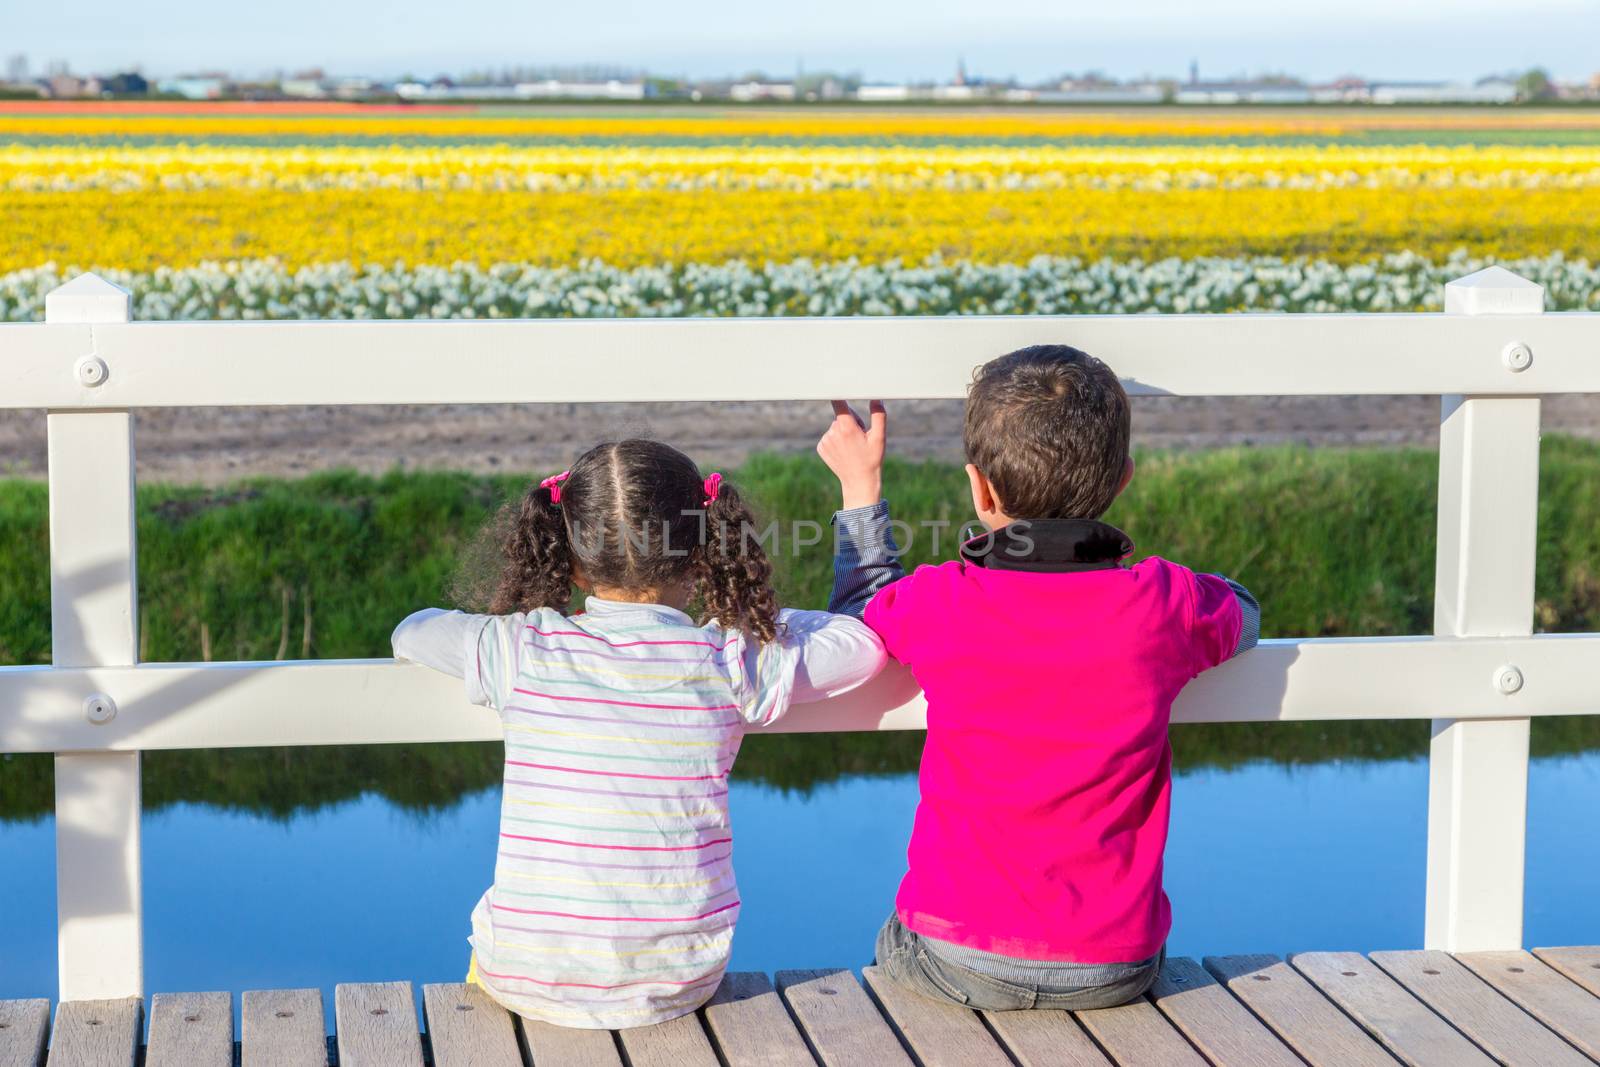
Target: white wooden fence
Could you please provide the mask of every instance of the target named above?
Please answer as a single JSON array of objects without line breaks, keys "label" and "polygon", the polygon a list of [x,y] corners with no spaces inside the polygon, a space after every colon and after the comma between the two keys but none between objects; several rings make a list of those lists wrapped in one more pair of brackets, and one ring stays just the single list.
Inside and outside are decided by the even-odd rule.
[{"label": "white wooden fence", "polygon": [[[1109,359],[1135,395],[1441,394],[1442,400],[1434,636],[1271,641],[1187,689],[1174,712],[1179,722],[1421,718],[1432,719],[1425,943],[1451,951],[1519,947],[1522,935],[1524,834],[1530,716],[1600,713],[1600,635],[1532,635],[1540,394],[1600,391],[1600,314],[1542,314],[1542,288],[1497,267],[1447,285],[1445,314],[438,322],[132,323],[129,294],[89,274],[48,295],[46,323],[0,326],[1,407],[48,409],[53,666],[0,668],[0,752],[55,753],[60,996],[70,1000],[142,993],[139,761],[142,749],[499,739],[495,713],[462,706],[459,682],[390,660],[138,665],[132,411],[148,406],[533,402],[961,397],[976,362],[1024,344],[1067,341]],[[862,690],[781,722],[784,730],[908,729],[925,724],[920,693],[897,669]]]}]

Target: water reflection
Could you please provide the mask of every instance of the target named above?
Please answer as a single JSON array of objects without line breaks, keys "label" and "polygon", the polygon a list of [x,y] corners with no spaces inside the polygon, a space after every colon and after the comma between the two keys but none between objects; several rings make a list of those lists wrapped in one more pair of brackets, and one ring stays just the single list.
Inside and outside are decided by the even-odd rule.
[{"label": "water reflection", "polygon": [[[364,796],[377,797],[402,810],[420,813],[445,812],[467,796],[500,784],[502,751],[498,743],[443,744],[162,751],[145,754],[143,780],[144,810],[154,813],[177,804],[200,804],[281,820]],[[1368,763],[1415,759],[1427,753],[1429,726],[1425,721],[1181,725],[1172,731],[1176,771],[1231,770],[1254,764],[1304,767],[1353,761]],[[881,733],[758,736],[747,739],[733,773],[736,781],[804,795],[845,778],[903,775],[916,771],[922,744],[921,732],[894,731]],[[51,757],[29,755],[0,757],[0,822],[31,821],[50,815],[54,807]],[[1600,751],[1600,717],[1547,717],[1534,720],[1531,751],[1536,758]]]}]

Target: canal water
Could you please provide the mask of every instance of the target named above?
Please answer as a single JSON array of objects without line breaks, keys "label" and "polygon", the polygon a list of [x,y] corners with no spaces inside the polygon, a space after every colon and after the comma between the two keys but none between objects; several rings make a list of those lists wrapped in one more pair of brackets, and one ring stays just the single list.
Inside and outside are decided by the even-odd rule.
[{"label": "canal water", "polygon": [[[148,989],[234,990],[385,980],[458,981],[466,968],[468,915],[491,873],[496,834],[498,749],[494,744],[147,754],[145,764],[144,857]],[[1423,922],[1427,725],[1422,723],[1176,727],[1177,768],[1166,881],[1176,917],[1169,950],[1180,955],[1419,947]],[[914,770],[920,734],[753,738],[747,741],[732,793],[738,874],[745,901],[732,966],[752,970],[865,964],[898,882],[916,797]],[[1592,821],[1600,800],[1600,730],[1593,719],[1537,722],[1530,786],[1526,941],[1531,945],[1593,942],[1600,933],[1600,838]],[[50,995],[56,986],[50,760],[11,756],[0,762],[0,998]]]}]

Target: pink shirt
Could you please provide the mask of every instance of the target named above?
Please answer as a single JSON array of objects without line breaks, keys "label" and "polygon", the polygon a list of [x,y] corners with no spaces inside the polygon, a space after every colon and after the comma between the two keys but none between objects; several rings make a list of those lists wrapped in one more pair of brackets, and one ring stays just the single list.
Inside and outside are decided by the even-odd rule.
[{"label": "pink shirt", "polygon": [[916,933],[979,950],[1028,959],[1096,963],[1135,962],[1156,954],[1170,931],[1170,907],[1162,886],[1163,855],[1168,829],[1171,751],[1167,733],[1172,702],[1189,679],[1231,657],[1241,636],[1242,608],[1226,581],[1151,557],[1129,568],[1047,573],[985,568],[961,560],[923,568],[877,592],[866,608],[865,620],[883,639],[890,655],[909,665],[928,698],[928,732],[920,773],[921,796],[897,902],[900,920]]}]

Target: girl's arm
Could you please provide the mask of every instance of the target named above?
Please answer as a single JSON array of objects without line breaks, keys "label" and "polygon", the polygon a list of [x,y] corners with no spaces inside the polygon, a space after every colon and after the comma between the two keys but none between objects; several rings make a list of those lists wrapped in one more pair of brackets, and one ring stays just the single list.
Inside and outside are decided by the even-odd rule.
[{"label": "girl's arm", "polygon": [[457,677],[465,677],[465,653],[469,637],[476,635],[484,618],[438,608],[425,608],[414,613],[401,622],[392,635],[393,654],[397,659],[408,660]]},{"label": "girl's arm", "polygon": [[395,658],[410,661],[464,679],[468,702],[499,708],[504,704],[516,672],[518,644],[525,617],[521,614],[507,616],[475,615],[429,607],[414,613],[401,622],[391,637]]},{"label": "girl's arm", "polygon": [[857,619],[824,611],[806,611],[786,609],[780,612],[780,621],[799,646],[792,699],[796,703],[809,703],[845,693],[867,682],[881,670],[887,658],[882,642],[875,633]]},{"label": "girl's arm", "polygon": [[876,675],[886,661],[886,654],[878,635],[856,619],[827,612],[781,610],[778,639],[766,644],[747,642],[733,682],[742,717],[752,725],[766,726],[783,715],[792,703],[816,701],[852,690]]}]

